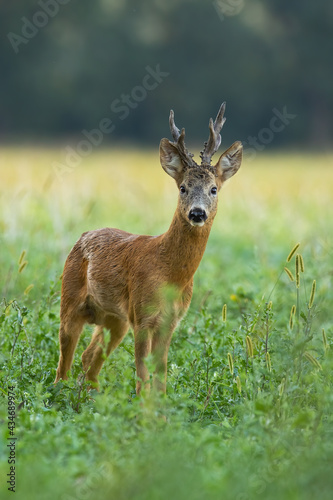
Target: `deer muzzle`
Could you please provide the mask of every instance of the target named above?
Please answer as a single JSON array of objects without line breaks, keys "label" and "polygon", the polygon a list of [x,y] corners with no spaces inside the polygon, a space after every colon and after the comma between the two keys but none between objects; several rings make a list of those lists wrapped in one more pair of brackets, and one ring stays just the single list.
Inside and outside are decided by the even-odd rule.
[{"label": "deer muzzle", "polygon": [[192,225],[197,225],[202,226],[205,222],[207,219],[207,215],[205,210],[197,207],[190,210],[188,217]]}]

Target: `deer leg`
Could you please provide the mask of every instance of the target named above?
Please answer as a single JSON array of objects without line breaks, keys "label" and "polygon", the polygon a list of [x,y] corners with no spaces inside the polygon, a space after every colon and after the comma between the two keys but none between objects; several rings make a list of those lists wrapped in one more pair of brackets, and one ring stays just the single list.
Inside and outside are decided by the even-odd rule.
[{"label": "deer leg", "polygon": [[86,379],[97,385],[98,383],[97,377],[105,360],[103,352],[104,342],[103,327],[104,326],[110,330],[111,336],[110,340],[106,348],[106,356],[116,349],[128,331],[129,325],[127,322],[114,317],[108,320],[103,326],[97,326],[95,329],[91,342],[86,350],[82,353],[82,359],[83,367],[86,372]]},{"label": "deer leg", "polygon": [[151,338],[149,330],[139,330],[135,332],[135,359],[137,376],[136,391],[137,395],[139,395],[143,386],[148,391],[150,390],[149,377],[149,372],[145,364],[145,358],[150,354],[151,350]]},{"label": "deer leg", "polygon": [[154,390],[161,391],[166,394],[167,363],[168,353],[173,331],[173,327],[170,331],[161,330],[157,331],[154,335],[152,341],[152,351],[153,357],[155,364],[155,370],[153,378],[153,386]]},{"label": "deer leg", "polygon": [[75,318],[72,318],[68,321],[61,321],[59,333],[60,349],[60,355],[58,367],[57,369],[55,383],[61,379],[65,380],[68,378],[67,373],[70,369],[72,364],[74,353],[85,321],[81,318],[76,316]]},{"label": "deer leg", "polygon": [[102,346],[104,341],[103,334],[103,326],[96,326],[94,330],[92,338],[90,343],[88,347],[86,348],[81,357],[84,371],[87,373],[89,369],[91,366],[92,359],[93,359],[96,348],[99,348],[100,343]]}]

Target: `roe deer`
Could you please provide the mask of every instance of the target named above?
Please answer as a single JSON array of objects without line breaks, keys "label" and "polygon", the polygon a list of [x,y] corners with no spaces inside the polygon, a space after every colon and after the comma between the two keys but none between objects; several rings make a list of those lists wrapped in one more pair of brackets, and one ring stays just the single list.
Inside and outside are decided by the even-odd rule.
[{"label": "roe deer", "polygon": [[[81,357],[86,377],[97,388],[97,378],[105,358],[103,351],[104,343],[103,328],[110,330],[110,339],[106,348],[107,356],[118,346],[131,326],[134,330],[135,344],[135,359],[137,374],[136,390],[139,395],[142,384],[149,390],[149,374],[144,360],[151,352],[156,369],[153,379],[153,386],[165,393],[168,349],[174,329],[189,307],[192,295],[193,277],[202,258],[217,209],[218,193],[224,182],[238,171],[242,158],[242,143],[236,142],[222,154],[215,165],[211,166],[211,157],[217,150],[221,142],[220,132],[224,123],[225,103],[222,103],[214,123],[210,118],[209,127],[210,131],[209,138],[200,154],[201,165],[196,164],[184,144],[185,130],[179,131],[174,122],[174,114],[171,109],[169,122],[174,143],[165,138],[160,141],[160,162],[166,173],[175,179],[179,191],[178,204],[169,229],[160,236],[135,235],[118,229],[108,228],[90,231],[83,234],[74,246],[65,263],[62,285],[59,340],[60,338],[60,356],[55,382],[66,378],[71,366],[75,349],[84,324],[88,323],[97,325],[90,344]],[[166,293],[165,287],[172,287],[172,293]]]}]

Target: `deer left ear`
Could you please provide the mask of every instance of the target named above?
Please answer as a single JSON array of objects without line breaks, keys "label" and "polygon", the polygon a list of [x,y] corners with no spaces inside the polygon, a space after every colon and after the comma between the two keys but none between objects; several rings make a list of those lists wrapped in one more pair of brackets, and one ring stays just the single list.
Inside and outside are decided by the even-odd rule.
[{"label": "deer left ear", "polygon": [[237,141],[229,148],[222,154],[215,166],[216,171],[219,178],[222,183],[232,176],[237,172],[240,167],[242,159],[242,155],[243,147],[241,142]]}]

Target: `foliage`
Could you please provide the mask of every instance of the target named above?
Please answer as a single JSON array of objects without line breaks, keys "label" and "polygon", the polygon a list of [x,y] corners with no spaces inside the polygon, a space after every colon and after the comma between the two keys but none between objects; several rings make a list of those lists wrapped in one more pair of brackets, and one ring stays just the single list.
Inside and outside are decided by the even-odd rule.
[{"label": "foliage", "polygon": [[[91,327],[85,329],[76,353],[71,376],[68,381],[53,385],[58,358],[58,339],[61,262],[83,226],[96,227],[109,218],[117,226],[139,232],[149,229],[153,232],[170,219],[174,203],[168,203],[168,178],[164,186],[158,176],[159,169],[149,170],[150,156],[136,153],[140,174],[131,166],[113,178],[112,199],[104,168],[97,157],[94,174],[104,182],[92,181],[90,169],[82,168],[79,177],[73,172],[60,184],[46,186],[41,167],[31,166],[32,187],[22,170],[4,172],[5,187],[1,197],[6,201],[5,188],[16,186],[20,194],[23,183],[34,196],[11,206],[11,227],[3,210],[0,222],[3,226],[1,269],[3,297],[0,308],[1,426],[1,498],[10,498],[5,482],[8,469],[7,389],[13,385],[16,398],[17,499],[61,499],[112,498],[142,500],[175,498],[286,499],[311,499],[320,492],[321,499],[330,499],[332,489],[333,333],[330,315],[332,302],[330,234],[330,222],[325,196],[331,189],[331,174],[322,167],[321,192],[317,195],[310,169],[300,176],[297,164],[302,160],[289,158],[289,172],[279,167],[286,159],[263,159],[277,165],[276,170],[265,173],[260,164],[224,188],[220,209],[203,261],[196,276],[195,292],[189,313],[177,328],[169,353],[167,396],[135,396],[135,371],[132,332],[105,363],[100,377],[101,393],[88,391],[82,373],[80,357],[91,335]],[[144,172],[148,180],[143,194],[134,189]],[[285,177],[270,190],[266,180],[284,173]],[[303,194],[293,198],[288,190],[302,185]],[[288,219],[294,229],[288,233],[284,224]],[[106,153],[104,160],[113,172],[112,162]],[[249,181],[249,175],[259,180],[256,188]],[[89,188],[97,201],[92,208]],[[314,196],[308,199],[307,182]],[[58,189],[58,199],[52,197],[53,189]],[[292,248],[299,240],[300,244],[291,256]],[[25,230],[14,232],[20,223]],[[146,207],[138,216],[139,205]],[[265,206],[265,215],[257,209]],[[32,176],[33,168],[40,174]]]}]

